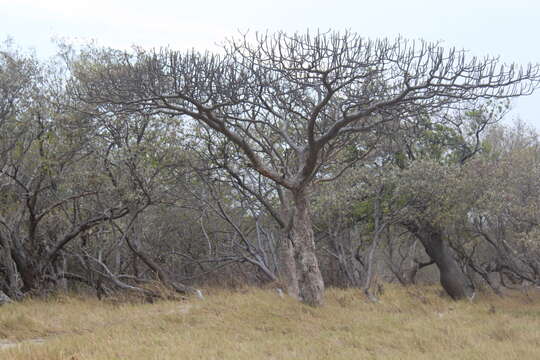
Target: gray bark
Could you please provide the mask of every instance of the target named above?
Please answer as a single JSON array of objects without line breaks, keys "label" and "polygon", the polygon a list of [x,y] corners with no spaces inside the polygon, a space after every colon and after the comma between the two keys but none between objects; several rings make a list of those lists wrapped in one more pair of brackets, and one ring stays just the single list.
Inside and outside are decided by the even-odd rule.
[{"label": "gray bark", "polygon": [[293,193],[295,209],[292,232],[292,238],[296,251],[297,264],[299,272],[299,276],[298,280],[301,300],[305,303],[312,306],[322,306],[324,303],[324,283],[316,255],[314,237],[308,200],[304,190],[300,190]]},{"label": "gray bark", "polygon": [[281,209],[281,213],[279,218],[275,217],[280,225],[281,240],[279,248],[280,276],[286,288],[288,295],[296,299],[300,299],[300,292],[295,255],[295,249],[291,237],[291,230],[287,223],[290,221],[292,213],[289,206],[290,204],[289,192],[278,188],[278,194],[280,199]]},{"label": "gray bark", "polygon": [[281,279],[283,281],[287,291],[287,294],[293,298],[300,299],[300,292],[297,272],[295,258],[295,250],[293,245],[288,235],[284,235],[280,247]]},{"label": "gray bark", "polygon": [[20,287],[17,274],[17,267],[15,262],[12,257],[11,252],[11,245],[9,241],[0,235],[0,264],[2,264],[4,273],[5,281],[5,289],[4,289],[7,293],[7,295],[14,299],[22,298],[22,293]]},{"label": "gray bark", "polygon": [[456,300],[472,297],[472,290],[465,275],[463,273],[453,256],[453,251],[442,235],[442,231],[427,221],[418,221],[407,223],[406,226],[411,233],[417,237],[423,245],[427,253],[438,267],[440,274],[440,283],[449,296]]},{"label": "gray bark", "polygon": [[384,230],[385,224],[381,224],[382,217],[382,213],[380,201],[380,197],[382,192],[382,187],[377,191],[377,196],[374,201],[374,211],[373,215],[374,223],[374,234],[372,244],[368,255],[367,264],[367,271],[366,280],[364,285],[363,290],[368,299],[373,302],[378,302],[377,296],[371,291],[372,281],[373,280],[374,256],[375,250],[378,248],[382,231]]}]

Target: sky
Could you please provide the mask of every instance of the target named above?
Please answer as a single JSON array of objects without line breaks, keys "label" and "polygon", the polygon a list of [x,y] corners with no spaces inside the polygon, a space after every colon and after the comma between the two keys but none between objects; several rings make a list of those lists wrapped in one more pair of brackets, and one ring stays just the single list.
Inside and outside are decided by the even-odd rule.
[{"label": "sky", "polygon": [[[216,51],[218,44],[228,37],[234,37],[245,31],[281,31],[294,32],[340,30],[350,30],[366,38],[397,37],[442,41],[444,46],[467,50],[473,56],[500,56],[501,61],[522,64],[540,64],[540,0],[455,0],[451,1],[421,0],[241,0],[214,1],[204,0],[90,0],[0,0],[0,41],[10,37],[22,49],[34,49],[39,57],[50,57],[56,52],[55,38],[75,43],[94,41],[99,45],[126,48],[137,45],[149,48],[167,46],[177,49],[192,49]],[[520,118],[540,130],[540,88],[536,93],[513,101],[513,111],[506,117],[508,122]]]}]

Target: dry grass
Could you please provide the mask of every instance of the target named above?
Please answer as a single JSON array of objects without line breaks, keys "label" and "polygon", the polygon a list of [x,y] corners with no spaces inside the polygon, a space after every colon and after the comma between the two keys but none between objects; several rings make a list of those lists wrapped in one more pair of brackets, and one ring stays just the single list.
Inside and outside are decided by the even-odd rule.
[{"label": "dry grass", "polygon": [[[493,296],[481,296],[473,303],[452,301],[438,296],[438,289],[430,287],[405,288],[388,286],[380,304],[367,303],[357,290],[328,290],[326,307],[310,308],[288,298],[281,298],[272,290],[249,289],[233,292],[209,289],[206,301],[193,299],[182,302],[162,302],[154,304],[117,304],[75,297],[63,296],[46,301],[32,300],[0,307],[0,340],[21,342],[18,346],[0,350],[0,359],[71,360],[101,359],[105,360],[136,359],[346,359],[540,359],[540,296],[528,297],[517,293],[501,299]],[[27,340],[45,337],[46,342],[39,344]]]}]

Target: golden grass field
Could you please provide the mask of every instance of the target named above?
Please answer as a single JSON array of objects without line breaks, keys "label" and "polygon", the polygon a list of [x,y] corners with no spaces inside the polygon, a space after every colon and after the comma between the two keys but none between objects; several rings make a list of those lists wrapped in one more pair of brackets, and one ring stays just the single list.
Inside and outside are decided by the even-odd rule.
[{"label": "golden grass field", "polygon": [[122,303],[83,298],[72,295],[60,295],[47,300],[30,300],[0,307],[0,358],[8,360],[54,360],[187,359],[411,359],[524,359],[540,359],[540,296],[517,293],[501,298],[491,295],[479,295],[473,304],[467,301],[455,302],[440,296],[438,287],[421,287],[409,288],[387,285],[380,303],[368,303],[358,290],[328,289],[325,307],[311,308],[286,297],[279,297],[275,291],[249,288],[236,291],[207,289],[205,300],[164,301],[151,304]]}]

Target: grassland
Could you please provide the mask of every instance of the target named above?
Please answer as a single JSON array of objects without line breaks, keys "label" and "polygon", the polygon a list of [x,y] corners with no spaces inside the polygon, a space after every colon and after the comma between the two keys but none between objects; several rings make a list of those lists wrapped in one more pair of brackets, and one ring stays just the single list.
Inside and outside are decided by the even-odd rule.
[{"label": "grassland", "polygon": [[439,289],[432,287],[406,288],[387,286],[379,304],[369,303],[358,291],[330,289],[327,293],[327,304],[321,308],[309,308],[288,297],[281,298],[273,290],[245,289],[236,292],[207,289],[206,300],[190,299],[180,302],[165,301],[152,304],[119,303],[62,295],[46,300],[29,300],[0,307],[0,343],[11,344],[0,349],[0,360],[49,360],[192,359],[426,359],[540,359],[540,296],[517,293],[501,298],[482,294],[473,302],[454,302],[438,295]]}]

